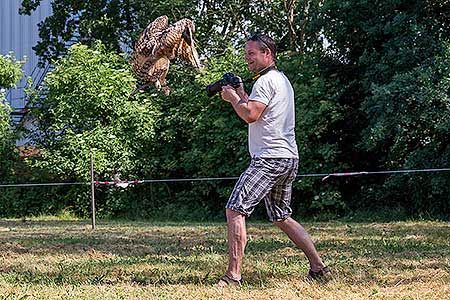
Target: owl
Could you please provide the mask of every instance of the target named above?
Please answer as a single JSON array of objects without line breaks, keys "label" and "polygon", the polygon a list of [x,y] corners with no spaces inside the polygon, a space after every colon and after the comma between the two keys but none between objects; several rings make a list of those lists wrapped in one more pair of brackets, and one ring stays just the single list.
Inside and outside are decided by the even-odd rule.
[{"label": "owl", "polygon": [[140,35],[134,47],[130,62],[136,75],[144,84],[136,90],[141,90],[149,85],[154,84],[158,90],[163,90],[167,96],[171,90],[167,85],[166,78],[171,60],[178,57],[187,62],[196,68],[202,68],[195,46],[194,36],[195,28],[193,23],[190,19],[184,18],[169,26],[167,16],[160,16],[148,25]]}]

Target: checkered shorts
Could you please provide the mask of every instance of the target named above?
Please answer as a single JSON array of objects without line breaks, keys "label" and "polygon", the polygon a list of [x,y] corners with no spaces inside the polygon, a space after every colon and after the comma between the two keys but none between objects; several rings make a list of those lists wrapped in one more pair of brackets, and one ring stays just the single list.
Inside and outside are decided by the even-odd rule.
[{"label": "checkered shorts", "polygon": [[239,178],[226,205],[226,208],[236,211],[244,215],[249,216],[260,201],[264,199],[268,216],[270,221],[281,221],[291,216],[292,210],[290,206],[292,190],[292,183],[296,176],[298,168],[298,159],[257,158],[253,158],[248,168]]}]

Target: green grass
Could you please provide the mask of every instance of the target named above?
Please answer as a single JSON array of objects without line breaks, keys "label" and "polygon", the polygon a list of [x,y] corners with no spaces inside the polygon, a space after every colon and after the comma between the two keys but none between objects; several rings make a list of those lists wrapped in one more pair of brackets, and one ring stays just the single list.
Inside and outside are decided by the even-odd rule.
[{"label": "green grass", "polygon": [[225,223],[160,223],[121,221],[98,221],[96,230],[92,231],[89,221],[66,218],[62,219],[46,217],[27,220],[0,220],[0,299],[397,299],[401,300],[422,299],[450,299],[450,222],[417,221],[380,223],[353,223],[333,222],[304,224],[312,236],[320,253],[333,270],[335,278],[326,284],[309,283],[303,279],[308,269],[306,257],[292,245],[290,240],[275,227],[267,223],[248,223],[248,245],[244,262],[245,285],[238,289],[221,289],[214,285],[225,271],[227,259]]}]

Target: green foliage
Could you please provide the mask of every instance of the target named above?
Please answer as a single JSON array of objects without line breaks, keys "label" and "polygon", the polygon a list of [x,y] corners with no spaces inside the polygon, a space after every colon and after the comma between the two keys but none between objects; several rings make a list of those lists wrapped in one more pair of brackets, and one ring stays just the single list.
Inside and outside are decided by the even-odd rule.
[{"label": "green foliage", "polygon": [[[446,29],[450,23],[448,3],[432,1],[411,1],[393,0],[389,1],[326,1],[322,9],[322,18],[316,19],[315,28],[322,28],[329,45],[322,56],[321,69],[328,80],[335,78],[340,81],[340,86],[348,90],[336,99],[340,104],[344,105],[346,113],[342,124],[336,127],[344,134],[339,146],[343,150],[348,144],[352,148],[341,152],[349,154],[343,158],[351,169],[360,170],[437,168],[448,166],[448,150],[447,145],[449,125],[448,121],[448,45],[450,34]],[[449,207],[447,187],[449,178],[445,173],[424,176],[415,175],[369,178],[347,187],[350,207],[372,207],[380,205],[409,206],[411,215],[434,211],[448,212]]]},{"label": "green foliage", "polygon": [[[182,1],[108,0],[93,1],[86,0],[53,0],[52,5],[53,14],[45,19],[40,25],[39,31],[41,39],[34,48],[36,52],[42,59],[50,61],[67,53],[67,47],[75,41],[91,46],[98,40],[102,41],[108,50],[119,52],[122,46],[132,48],[139,35],[147,25],[161,15],[168,15],[170,24],[183,18],[190,18],[195,22],[200,53],[207,56],[223,52],[230,45],[243,45],[243,38],[250,33],[259,32],[263,30],[271,34],[279,40],[282,49],[288,49],[293,43],[294,36],[287,36],[284,27],[288,25],[288,19],[289,11],[286,6],[286,1],[257,1],[253,0],[235,1],[203,1],[198,0]],[[304,39],[304,26],[309,23],[308,8],[316,8],[320,1],[314,0],[308,4],[301,2],[289,1],[293,3],[291,10],[292,14],[297,10],[303,11],[296,18],[300,25],[293,24],[293,29]],[[22,0],[20,14],[31,14],[40,4],[41,0]]]},{"label": "green foliage", "polygon": [[25,61],[18,61],[12,53],[5,56],[0,55],[0,178],[4,179],[0,181],[0,182],[6,180],[12,172],[14,156],[14,134],[11,128],[11,120],[10,113],[12,110],[8,103],[5,100],[5,89],[15,87],[15,84],[23,77],[23,72],[21,68],[24,62]]},{"label": "green foliage", "polygon": [[[244,62],[240,56],[229,53],[210,59],[207,63],[207,71],[197,74],[192,69],[184,68],[178,65],[172,65],[169,75],[169,85],[175,88],[169,97],[156,97],[151,100],[159,113],[155,127],[155,139],[151,149],[145,149],[142,154],[145,158],[143,175],[147,178],[185,178],[238,176],[248,162],[248,157],[246,130],[245,124],[236,117],[233,109],[218,96],[207,97],[205,86],[221,78],[224,72],[234,72],[239,75],[244,68]],[[164,216],[164,209],[175,202],[180,211],[184,208],[194,212],[200,210],[205,212],[203,218],[213,217],[221,210],[232,186],[229,182],[203,182],[199,183],[170,183],[155,187],[159,198],[149,202],[164,208],[162,212],[152,210],[151,214]],[[243,79],[249,73],[242,73]]]},{"label": "green foliage", "polygon": [[[36,128],[28,135],[41,151],[41,156],[26,159],[26,163],[36,170],[40,170],[40,175],[34,180],[45,181],[86,181],[90,179],[90,158],[92,153],[95,166],[95,177],[104,180],[120,180],[135,179],[139,174],[141,150],[152,144],[155,111],[148,102],[130,101],[129,96],[135,85],[135,80],[124,57],[106,51],[102,44],[97,43],[93,49],[79,45],[72,46],[68,56],[57,61],[54,70],[48,74],[43,85],[31,101],[33,108],[28,117],[34,120]],[[67,191],[60,190],[59,198],[64,207],[70,207],[81,215],[87,215],[89,194],[87,187],[71,189]],[[124,205],[114,205],[108,212],[122,210]],[[108,194],[98,199],[100,203],[118,200],[108,200]]]},{"label": "green foliage", "polygon": [[19,61],[11,54],[6,55],[0,55],[0,87],[5,88],[10,88],[15,87],[15,83],[19,81],[23,76],[24,74],[21,68],[25,61]]},{"label": "green foliage", "polygon": [[89,167],[90,153],[93,153],[97,175],[102,178],[133,175],[136,152],[141,143],[147,142],[153,135],[152,129],[153,123],[152,113],[148,105],[128,100],[129,95],[133,89],[135,81],[124,58],[115,54],[106,52],[103,46],[99,43],[92,49],[78,45],[72,46],[68,56],[58,61],[54,70],[46,77],[45,82],[38,95],[33,101],[33,110],[30,116],[37,120],[38,134],[32,136],[35,142],[43,148],[42,158],[35,161],[35,166],[46,170],[64,180],[87,180],[89,176]]},{"label": "green foliage", "polygon": [[0,161],[0,178],[4,179],[0,181],[0,182],[6,180],[12,172],[13,160],[14,151],[13,150],[14,136],[12,131],[10,128],[11,119],[10,115],[11,109],[9,105],[0,100]]},{"label": "green foliage", "polygon": [[[395,75],[390,83],[382,85],[372,84],[373,96],[367,99],[363,107],[366,113],[372,116],[371,121],[372,125],[364,132],[361,146],[372,151],[383,153],[383,148],[390,145],[382,166],[388,169],[395,169],[438,168],[449,165],[450,149],[448,145],[448,140],[450,136],[450,82],[448,77],[450,53],[448,46],[442,54],[438,55],[407,72]],[[444,209],[449,210],[448,186],[449,176],[444,174],[430,174],[412,177],[406,176],[393,176],[386,179],[385,188],[381,189],[378,196],[391,202],[394,200],[410,207],[413,212],[429,211],[435,214]],[[408,203],[401,203],[407,199]]]},{"label": "green foliage", "polygon": [[[126,0],[103,0],[97,1],[81,0],[54,0],[52,4],[53,14],[45,19],[40,26],[40,35],[41,39],[34,48],[37,54],[43,59],[48,60],[55,59],[62,55],[67,53],[67,45],[72,44],[74,40],[91,46],[98,40],[102,41],[108,50],[119,52],[121,45],[132,46],[141,31],[152,21],[161,15],[167,15],[172,22],[181,18],[196,15],[196,1],[172,1],[168,2],[158,1]],[[23,0],[20,13],[29,14],[40,5],[40,0]]]},{"label": "green foliage", "polygon": [[[284,71],[291,80],[296,94],[296,134],[300,157],[300,163],[299,174],[305,174],[331,172],[345,168],[346,164],[339,160],[341,150],[339,146],[339,131],[335,129],[343,118],[344,107],[339,104],[338,99],[342,96],[343,90],[336,81],[329,81],[321,74],[318,63],[313,59],[302,56],[281,56],[279,64],[279,68]],[[307,210],[320,211],[338,211],[345,207],[345,203],[337,186],[333,184],[324,185],[320,180],[308,178],[302,178],[295,186],[294,196],[300,207],[299,212]]]},{"label": "green foliage", "polygon": [[10,116],[9,114],[11,110],[9,105],[5,103],[0,103],[0,140],[2,144],[7,140],[7,136],[9,135],[10,131],[9,127],[10,125]]},{"label": "green foliage", "polygon": [[[66,51],[67,42],[75,38],[90,46],[74,45],[67,56],[57,60],[56,67],[32,102],[37,107],[32,113],[39,130],[32,137],[42,150],[42,156],[26,162],[33,168],[33,180],[88,180],[91,148],[94,155],[97,179],[226,177],[239,175],[248,164],[246,125],[236,116],[231,107],[217,96],[208,99],[204,90],[206,85],[220,79],[223,73],[232,72],[244,78],[249,77],[240,49],[249,33],[268,32],[279,41],[279,67],[292,81],[296,95],[297,137],[300,155],[300,173],[329,173],[341,171],[368,171],[449,167],[450,152],[448,142],[450,135],[449,81],[450,5],[445,1],[367,0],[331,1],[177,1],[169,2],[133,0],[93,1],[58,0],[53,2],[54,14],[43,23],[40,32],[43,39],[36,49],[44,59],[55,58]],[[294,209],[303,215],[325,213],[332,216],[358,209],[379,209],[387,206],[412,216],[425,215],[448,217],[450,177],[445,172],[407,175],[331,178],[323,182],[317,177],[302,177],[294,186]],[[199,51],[207,68],[199,74],[176,63],[171,65],[167,81],[174,90],[168,98],[152,89],[129,101],[128,97],[136,82],[123,55],[117,55],[120,43],[130,46],[148,23],[164,13],[171,22],[188,16],[196,22]],[[98,188],[99,211],[102,215],[174,217],[180,219],[190,210],[194,218],[206,220],[221,214],[234,181],[208,181],[150,184],[124,190],[117,188]],[[81,215],[88,215],[86,186],[55,192],[63,205]],[[23,0],[23,13],[29,13],[39,5],[40,0]]]}]

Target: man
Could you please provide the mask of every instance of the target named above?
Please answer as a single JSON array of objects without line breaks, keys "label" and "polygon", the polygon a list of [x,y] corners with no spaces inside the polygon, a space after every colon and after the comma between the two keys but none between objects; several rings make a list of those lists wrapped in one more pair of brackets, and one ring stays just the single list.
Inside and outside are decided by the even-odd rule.
[{"label": "man", "polygon": [[269,218],[273,223],[286,233],[289,237],[305,254],[309,261],[310,269],[308,276],[311,280],[322,278],[329,271],[322,261],[309,235],[303,227],[290,217],[292,212],[290,205],[292,189],[292,183],[296,176],[298,167],[298,152],[295,137],[295,119],[294,94],[292,86],[286,76],[275,68],[276,58],[276,49],[275,42],[269,36],[257,34],[251,37],[245,45],[245,57],[249,70],[256,74],[253,78],[256,78],[250,96],[246,93],[242,85],[236,89],[227,85],[222,88],[221,97],[231,104],[237,115],[249,124],[248,131],[248,137],[249,149],[252,159],[249,167],[240,177],[234,188],[226,206],[229,259],[228,270],[219,282],[219,286],[234,285],[241,285],[242,279],[241,273],[242,261],[246,244],[246,231],[245,220],[253,211],[255,207],[260,201],[264,200]]}]

